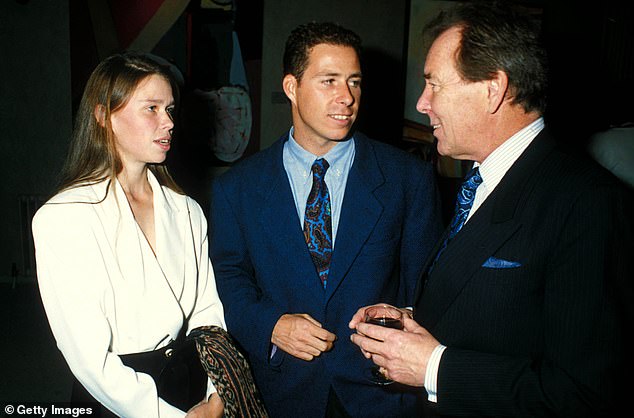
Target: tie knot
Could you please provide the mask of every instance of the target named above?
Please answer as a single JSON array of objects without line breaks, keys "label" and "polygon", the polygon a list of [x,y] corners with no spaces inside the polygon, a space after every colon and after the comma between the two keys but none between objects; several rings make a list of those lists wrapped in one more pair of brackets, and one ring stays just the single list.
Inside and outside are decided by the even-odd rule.
[{"label": "tie knot", "polygon": [[326,172],[329,167],[329,163],[324,158],[320,158],[320,159],[315,160],[311,168],[312,173],[315,175],[319,178],[323,178]]}]

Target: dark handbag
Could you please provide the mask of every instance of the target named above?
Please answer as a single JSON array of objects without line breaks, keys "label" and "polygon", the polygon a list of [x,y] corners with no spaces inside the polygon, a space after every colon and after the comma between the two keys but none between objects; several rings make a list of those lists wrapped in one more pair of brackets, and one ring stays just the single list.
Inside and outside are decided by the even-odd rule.
[{"label": "dark handbag", "polygon": [[132,368],[138,372],[143,372],[152,376],[156,383],[159,397],[163,399],[170,404],[182,410],[187,411],[205,398],[207,385],[207,375],[200,361],[195,342],[192,338],[174,342],[162,349],[151,352],[152,356],[143,353],[124,355],[120,356],[125,365]]},{"label": "dark handbag", "polygon": [[[195,340],[191,339],[179,339],[160,349],[149,352],[120,355],[123,364],[137,371],[150,375],[155,381],[159,397],[182,411],[187,411],[205,398],[207,386],[207,375],[200,361]],[[85,403],[93,403],[97,402],[75,378],[70,402],[74,404]],[[116,417],[103,406],[101,412],[101,417]]]}]

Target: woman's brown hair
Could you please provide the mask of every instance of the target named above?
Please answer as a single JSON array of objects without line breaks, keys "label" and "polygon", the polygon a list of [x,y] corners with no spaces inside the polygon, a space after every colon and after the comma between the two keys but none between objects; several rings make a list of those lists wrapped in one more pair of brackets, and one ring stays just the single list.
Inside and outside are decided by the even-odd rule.
[{"label": "woman's brown hair", "polygon": [[[175,100],[177,100],[178,90],[168,67],[162,65],[147,56],[135,53],[129,52],[110,56],[101,62],[92,73],[85,88],[76,116],[68,154],[61,175],[57,192],[86,184],[93,184],[106,180],[114,180],[123,168],[117,149],[111,122],[111,115],[126,104],[141,81],[152,75],[158,75],[165,78],[170,83]],[[165,164],[147,164],[160,183],[180,194],[184,194],[169,173]]]}]

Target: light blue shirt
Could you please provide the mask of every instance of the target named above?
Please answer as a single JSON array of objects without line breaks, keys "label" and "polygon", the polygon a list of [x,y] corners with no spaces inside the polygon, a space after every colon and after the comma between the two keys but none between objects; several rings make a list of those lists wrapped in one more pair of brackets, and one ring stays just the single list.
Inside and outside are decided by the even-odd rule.
[{"label": "light blue shirt", "polygon": [[[306,204],[312,185],[312,175],[311,168],[315,160],[322,157],[330,164],[325,176],[325,181],[329,191],[331,203],[332,242],[334,247],[348,175],[352,166],[355,155],[355,147],[354,138],[337,143],[329,152],[322,156],[317,156],[302,148],[295,140],[293,136],[293,127],[289,132],[289,140],[284,144],[283,153],[283,165],[287,174],[292,192],[301,227],[303,229],[304,216]],[[270,358],[274,356],[277,351],[277,346],[272,345]]]},{"label": "light blue shirt", "polygon": [[303,229],[304,215],[306,202],[312,186],[312,175],[311,168],[315,160],[319,158],[324,158],[330,164],[325,176],[325,181],[330,195],[331,203],[332,238],[334,247],[348,175],[354,161],[355,153],[355,145],[354,138],[337,143],[332,149],[322,156],[317,156],[302,148],[295,140],[293,136],[293,128],[290,129],[288,141],[284,144],[283,153],[283,164],[288,177],[300,223]]}]

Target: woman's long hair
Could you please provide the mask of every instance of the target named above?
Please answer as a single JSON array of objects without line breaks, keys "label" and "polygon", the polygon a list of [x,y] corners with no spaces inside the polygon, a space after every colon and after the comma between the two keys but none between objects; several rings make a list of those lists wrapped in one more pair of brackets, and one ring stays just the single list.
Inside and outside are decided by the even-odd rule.
[{"label": "woman's long hair", "polygon": [[[113,181],[124,167],[119,156],[111,123],[111,115],[126,104],[141,81],[152,75],[158,75],[166,79],[171,86],[175,101],[177,101],[178,89],[168,68],[144,55],[129,52],[110,56],[100,63],[92,73],[85,88],[77,113],[68,153],[62,172],[57,192],[86,184],[93,184],[106,180]],[[178,193],[184,194],[169,173],[164,163],[148,165],[149,169],[153,172],[160,184],[168,187]]]}]

